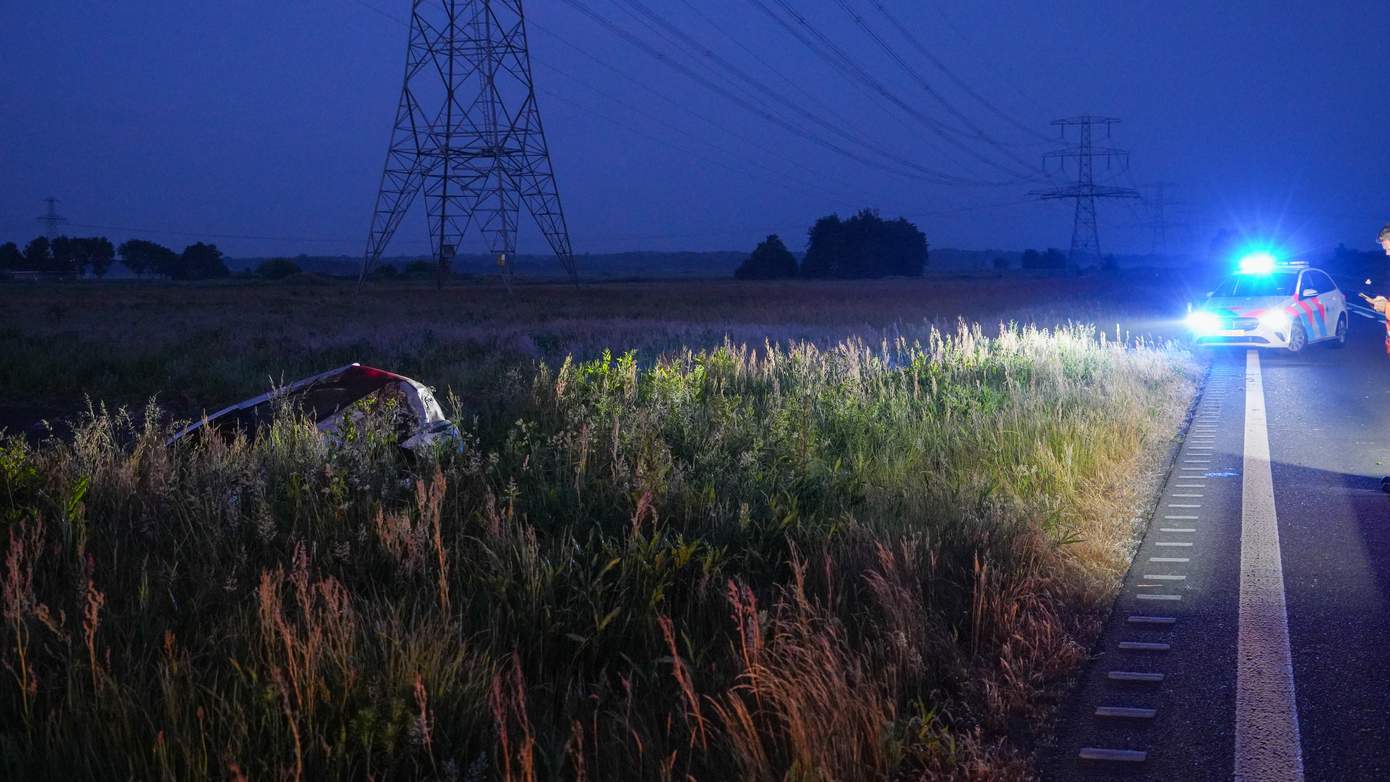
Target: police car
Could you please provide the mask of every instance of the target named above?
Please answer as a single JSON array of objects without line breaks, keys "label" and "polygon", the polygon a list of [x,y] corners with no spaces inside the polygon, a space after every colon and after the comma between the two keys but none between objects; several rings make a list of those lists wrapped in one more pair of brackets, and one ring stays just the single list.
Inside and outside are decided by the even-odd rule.
[{"label": "police car", "polygon": [[1228,278],[1210,293],[1202,306],[1189,313],[1187,323],[1196,344],[1280,348],[1296,353],[1311,343],[1324,342],[1339,348],[1346,342],[1349,325],[1346,297],[1327,274],[1302,262],[1278,262],[1271,256],[1261,253],[1242,259],[1239,273]]}]

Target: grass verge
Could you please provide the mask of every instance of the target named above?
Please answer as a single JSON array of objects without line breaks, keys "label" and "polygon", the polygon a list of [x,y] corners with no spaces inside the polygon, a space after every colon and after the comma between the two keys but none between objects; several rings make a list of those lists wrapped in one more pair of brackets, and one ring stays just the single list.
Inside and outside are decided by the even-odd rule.
[{"label": "grass verge", "polygon": [[1124,346],[1081,327],[935,333],[919,342],[735,346],[668,356],[643,367],[630,354],[509,376],[508,403],[459,413],[466,449],[405,462],[386,433],[370,429],[332,446],[287,412],[256,440],[205,438],[166,448],[159,416],[93,411],[65,441],[3,440],[0,469],[4,532],[0,771],[9,778],[868,779],[904,776],[987,779],[1027,777],[1029,760],[1009,738],[1040,718],[1047,694],[1077,666],[1127,562],[1143,480],[1177,429],[1197,377],[1188,354],[1156,345]]}]

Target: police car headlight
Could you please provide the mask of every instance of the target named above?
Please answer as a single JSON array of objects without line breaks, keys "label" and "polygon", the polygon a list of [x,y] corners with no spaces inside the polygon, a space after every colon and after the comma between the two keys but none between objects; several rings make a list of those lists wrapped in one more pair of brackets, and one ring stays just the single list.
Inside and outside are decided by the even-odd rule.
[{"label": "police car headlight", "polygon": [[1195,311],[1188,314],[1186,321],[1189,329],[1196,334],[1203,334],[1215,332],[1221,330],[1221,321],[1219,317],[1212,313],[1203,311]]},{"label": "police car headlight", "polygon": [[1261,326],[1267,329],[1283,333],[1287,333],[1291,325],[1291,320],[1288,314],[1281,312],[1269,312],[1261,315],[1258,320]]}]

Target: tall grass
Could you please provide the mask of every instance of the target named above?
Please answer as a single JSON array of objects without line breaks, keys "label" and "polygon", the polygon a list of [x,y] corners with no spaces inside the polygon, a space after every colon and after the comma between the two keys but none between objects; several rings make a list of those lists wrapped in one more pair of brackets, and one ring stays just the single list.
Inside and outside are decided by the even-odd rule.
[{"label": "tall grass", "polygon": [[1126,562],[1147,473],[1173,433],[1191,394],[1194,367],[1182,351],[1114,343],[1086,328],[1006,329],[993,339],[966,327],[918,341],[739,346],[676,354],[644,367],[631,354],[537,369],[503,406],[457,412],[466,448],[410,461],[377,436],[328,445],[288,410],[255,439],[208,436],[166,447],[161,415],[92,410],[65,441],[4,440],[0,451],[4,624],[0,636],[0,774],[8,778],[854,779],[1026,777],[1028,759],[1009,738],[1042,716],[1047,694],[1075,667]]}]

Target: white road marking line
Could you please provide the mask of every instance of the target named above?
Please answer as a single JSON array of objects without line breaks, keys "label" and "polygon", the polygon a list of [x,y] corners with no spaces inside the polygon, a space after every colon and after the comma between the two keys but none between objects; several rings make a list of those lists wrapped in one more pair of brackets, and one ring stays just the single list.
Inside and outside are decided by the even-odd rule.
[{"label": "white road marking line", "polygon": [[1154,545],[1161,547],[1192,547],[1194,543],[1188,542],[1172,542],[1167,541],[1163,542],[1158,542]]},{"label": "white road marking line", "polygon": [[1234,776],[1236,780],[1301,782],[1304,778],[1279,538],[1273,488],[1265,399],[1258,351],[1249,350],[1246,357],[1246,386],[1236,695]]},{"label": "white road marking line", "polygon": [[1177,563],[1186,563],[1190,562],[1190,558],[1176,557],[1152,557],[1147,561],[1154,562]]},{"label": "white road marking line", "polygon": [[1184,580],[1188,577],[1184,575],[1162,574],[1150,574],[1142,576],[1144,579],[1155,580],[1164,580],[1177,581]]},{"label": "white road marking line", "polygon": [[1174,488],[1181,488],[1185,489],[1196,488],[1205,488],[1205,484],[1176,484]]},{"label": "white road marking line", "polygon": [[1201,508],[1203,504],[1195,503],[1168,503],[1165,507],[1173,508],[1192,509]]},{"label": "white road marking line", "polygon": [[1157,683],[1162,682],[1166,676],[1162,673],[1150,672],[1111,671],[1107,673],[1107,678],[1114,681]]},{"label": "white road marking line", "polygon": [[1190,533],[1196,532],[1196,528],[1189,528],[1165,527],[1158,530],[1161,532]]},{"label": "white road marking line", "polygon": [[1182,599],[1181,595],[1169,594],[1160,594],[1142,593],[1135,596],[1138,599],[1143,600],[1166,601],[1179,601]]},{"label": "white road marking line", "polygon": [[1167,643],[1157,642],[1145,642],[1123,641],[1118,644],[1120,650],[1125,651],[1139,651],[1160,652],[1169,651],[1171,646]]},{"label": "white road marking line", "polygon": [[1107,706],[1098,706],[1095,711],[1095,717],[1133,719],[1151,719],[1155,717],[1157,711],[1151,708]]},{"label": "white road marking line", "polygon": [[1172,496],[1176,498],[1202,498],[1204,495],[1201,493],[1174,493]]},{"label": "white road marking line", "polygon": [[1132,615],[1127,618],[1127,622],[1131,624],[1168,626],[1176,623],[1176,617],[1160,616],[1138,615]]},{"label": "white road marking line", "polygon": [[1086,747],[1081,749],[1079,754],[1080,760],[1132,763],[1140,763],[1146,761],[1146,752],[1136,750],[1101,748]]},{"label": "white road marking line", "polygon": [[1164,515],[1165,520],[1176,521],[1180,520],[1185,521],[1192,521],[1199,520],[1199,517],[1195,515]]}]

